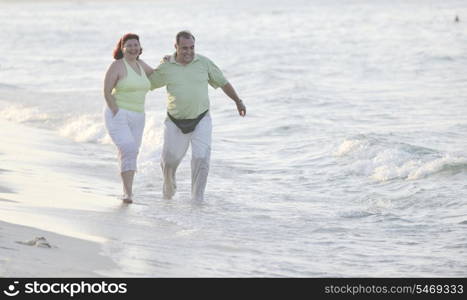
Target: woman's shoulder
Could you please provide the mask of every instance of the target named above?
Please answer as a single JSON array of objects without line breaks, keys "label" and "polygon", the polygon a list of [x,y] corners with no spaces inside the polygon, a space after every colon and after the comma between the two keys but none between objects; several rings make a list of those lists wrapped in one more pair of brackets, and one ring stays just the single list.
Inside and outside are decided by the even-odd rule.
[{"label": "woman's shoulder", "polygon": [[123,59],[118,59],[114,60],[111,64],[110,67],[118,68],[123,66],[124,64]]},{"label": "woman's shoulder", "polygon": [[110,64],[109,69],[109,71],[114,72],[119,72],[123,71],[124,67],[124,64],[122,59],[117,59],[119,60],[115,60]]}]

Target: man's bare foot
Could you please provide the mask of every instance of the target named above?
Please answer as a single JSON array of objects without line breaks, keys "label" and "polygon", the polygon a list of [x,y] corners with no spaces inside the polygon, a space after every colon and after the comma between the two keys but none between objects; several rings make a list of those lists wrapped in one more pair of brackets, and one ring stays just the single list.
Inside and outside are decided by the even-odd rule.
[{"label": "man's bare foot", "polygon": [[122,199],[123,203],[129,204],[133,203],[132,196],[127,195],[123,195]]}]

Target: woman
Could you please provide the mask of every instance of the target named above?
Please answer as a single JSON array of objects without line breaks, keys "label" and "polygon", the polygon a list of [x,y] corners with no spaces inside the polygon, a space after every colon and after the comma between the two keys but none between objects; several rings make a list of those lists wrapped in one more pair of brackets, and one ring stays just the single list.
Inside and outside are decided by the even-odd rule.
[{"label": "woman", "polygon": [[121,38],[113,52],[113,56],[115,60],[110,66],[105,76],[104,89],[104,95],[107,105],[105,112],[105,123],[109,134],[119,151],[120,168],[124,194],[122,198],[124,203],[133,203],[132,187],[134,176],[137,169],[137,157],[141,143],[145,124],[145,116],[144,109],[145,97],[150,88],[150,83],[148,77],[154,70],[138,58],[142,53],[142,50],[138,35],[129,33]]}]

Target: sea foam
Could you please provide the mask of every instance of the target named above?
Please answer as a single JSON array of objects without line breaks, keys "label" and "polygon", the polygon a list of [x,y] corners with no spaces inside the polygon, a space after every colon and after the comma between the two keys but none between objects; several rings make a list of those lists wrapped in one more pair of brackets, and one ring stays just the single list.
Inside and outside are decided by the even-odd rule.
[{"label": "sea foam", "polygon": [[365,138],[361,139],[350,139],[343,141],[335,152],[336,156],[342,159],[346,157],[350,159],[347,169],[349,173],[368,177],[381,182],[396,179],[414,180],[422,178],[445,171],[455,171],[467,169],[467,157],[461,153],[457,154],[445,153],[431,149],[424,148],[404,143],[392,143],[385,141],[374,139]]}]

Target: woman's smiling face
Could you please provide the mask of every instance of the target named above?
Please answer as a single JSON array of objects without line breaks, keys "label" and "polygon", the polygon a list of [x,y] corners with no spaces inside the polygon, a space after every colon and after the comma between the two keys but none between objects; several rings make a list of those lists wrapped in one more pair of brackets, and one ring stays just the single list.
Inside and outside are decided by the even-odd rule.
[{"label": "woman's smiling face", "polygon": [[122,51],[124,55],[125,56],[129,57],[133,57],[135,58],[139,56],[141,52],[141,47],[139,41],[136,39],[129,39],[124,43]]}]

